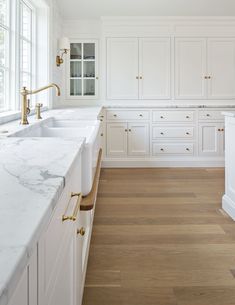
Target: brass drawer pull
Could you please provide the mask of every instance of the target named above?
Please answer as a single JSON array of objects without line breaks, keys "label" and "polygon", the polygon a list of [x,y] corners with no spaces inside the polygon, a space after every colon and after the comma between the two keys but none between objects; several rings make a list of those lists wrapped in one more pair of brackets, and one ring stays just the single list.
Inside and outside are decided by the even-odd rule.
[{"label": "brass drawer pull", "polygon": [[162,148],[159,150],[164,151],[164,149]]},{"label": "brass drawer pull", "polygon": [[159,134],[164,135],[164,133],[162,132]]},{"label": "brass drawer pull", "polygon": [[117,117],[117,115],[115,114],[112,116]]},{"label": "brass drawer pull", "polygon": [[210,114],[206,114],[207,117],[210,117]]},{"label": "brass drawer pull", "polygon": [[71,198],[76,197],[78,197],[75,208],[74,209],[73,214],[70,216],[64,215],[62,216],[62,220],[63,222],[68,220],[75,221],[77,220],[77,215],[79,211],[82,199],[82,193],[71,193]]},{"label": "brass drawer pull", "polygon": [[86,232],[84,227],[83,227],[79,229],[77,229],[77,235],[81,234],[79,235],[84,236]]},{"label": "brass drawer pull", "polygon": [[143,114],[138,115],[141,117],[143,117]]},{"label": "brass drawer pull", "polygon": [[187,119],[191,118],[189,117],[191,116],[186,116]]},{"label": "brass drawer pull", "polygon": [[162,119],[165,117],[161,116],[159,117]]},{"label": "brass drawer pull", "polygon": [[188,132],[186,132],[186,135],[190,135],[190,133]]}]

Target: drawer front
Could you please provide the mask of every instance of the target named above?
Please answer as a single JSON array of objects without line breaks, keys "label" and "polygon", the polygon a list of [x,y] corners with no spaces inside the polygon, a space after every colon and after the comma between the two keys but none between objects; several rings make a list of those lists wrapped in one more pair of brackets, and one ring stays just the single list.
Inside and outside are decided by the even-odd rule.
[{"label": "drawer front", "polygon": [[193,122],[194,120],[194,111],[153,111],[153,122],[159,122],[163,123],[166,122]]},{"label": "drawer front", "polygon": [[153,126],[153,131],[152,136],[153,134],[153,139],[157,139],[161,138],[162,139],[175,138],[179,138],[192,139],[194,136],[194,127],[173,127],[157,126]]},{"label": "drawer front", "polygon": [[206,121],[215,120],[224,121],[224,116],[222,114],[222,110],[210,110],[206,111],[202,110],[204,111],[199,111],[199,120],[208,120]]},{"label": "drawer front", "polygon": [[149,111],[143,110],[145,111],[137,110],[116,110],[118,111],[113,110],[109,110],[108,112],[107,110],[107,120],[145,120],[149,120]]},{"label": "drawer front", "polygon": [[187,155],[192,155],[194,152],[194,144],[192,143],[169,143],[153,143],[153,155],[170,155],[175,154],[180,155],[178,154]]}]

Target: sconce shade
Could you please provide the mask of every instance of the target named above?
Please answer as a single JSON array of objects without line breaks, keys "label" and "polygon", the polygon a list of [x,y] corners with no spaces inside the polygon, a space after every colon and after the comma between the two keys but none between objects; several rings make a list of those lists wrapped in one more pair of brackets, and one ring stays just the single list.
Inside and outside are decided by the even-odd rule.
[{"label": "sconce shade", "polygon": [[70,43],[69,38],[65,37],[61,37],[63,38],[60,38],[58,43],[60,51],[61,50],[69,50],[70,48]]}]

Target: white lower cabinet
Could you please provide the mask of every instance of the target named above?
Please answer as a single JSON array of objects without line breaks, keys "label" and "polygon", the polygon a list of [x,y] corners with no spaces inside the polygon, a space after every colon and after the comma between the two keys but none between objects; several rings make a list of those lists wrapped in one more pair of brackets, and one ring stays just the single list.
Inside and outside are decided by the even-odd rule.
[{"label": "white lower cabinet", "polygon": [[207,122],[209,123],[200,123],[199,126],[199,153],[200,155],[211,156],[223,156],[224,154],[224,124],[215,122],[216,123]]},{"label": "white lower cabinet", "polygon": [[123,156],[145,156],[149,154],[149,123],[136,122],[138,123],[132,122],[134,123],[107,123],[107,156],[116,156],[118,157]]},{"label": "white lower cabinet", "polygon": [[38,273],[39,305],[78,305],[77,298],[78,298],[77,291],[80,290],[79,271],[78,267],[81,263],[81,257],[82,247],[77,247],[77,225],[76,221],[80,216],[79,212],[82,195],[80,192],[81,190],[81,161],[80,160],[75,165],[72,173],[57,204],[51,220],[44,233],[39,240],[38,249]]},{"label": "white lower cabinet", "polygon": [[26,267],[22,274],[21,278],[16,288],[14,293],[9,302],[8,305],[37,305],[37,250],[35,249],[30,259],[29,263]]}]

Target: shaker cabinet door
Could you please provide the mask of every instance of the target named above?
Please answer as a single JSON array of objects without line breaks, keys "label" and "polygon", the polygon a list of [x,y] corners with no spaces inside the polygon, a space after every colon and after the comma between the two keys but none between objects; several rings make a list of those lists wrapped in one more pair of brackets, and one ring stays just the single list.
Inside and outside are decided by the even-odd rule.
[{"label": "shaker cabinet door", "polygon": [[110,156],[118,156],[116,157],[122,156],[126,156],[127,154],[127,138],[128,134],[127,127],[127,123],[108,123],[107,126],[107,155]]},{"label": "shaker cabinet door", "polygon": [[138,38],[109,38],[107,41],[107,99],[138,99],[139,92],[138,91]]},{"label": "shaker cabinet door", "polygon": [[229,39],[218,39],[214,38],[212,39],[208,39],[208,76],[210,77],[208,83],[208,98],[213,99],[235,99],[235,39],[227,38]]},{"label": "shaker cabinet door", "polygon": [[129,123],[128,126],[128,155],[133,156],[145,156],[149,154],[149,124],[147,123]]},{"label": "shaker cabinet door", "polygon": [[170,38],[144,38],[139,40],[139,65],[140,69],[139,73],[140,81],[139,79],[140,89],[140,99],[170,99],[171,95],[170,88],[170,79],[171,69],[170,65],[171,59],[171,49]]},{"label": "shaker cabinet door", "polygon": [[202,38],[177,38],[175,41],[175,99],[203,99],[207,97],[207,83],[205,78],[206,76],[206,44],[207,40]]}]

